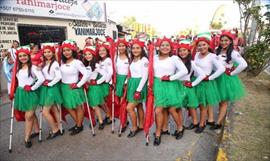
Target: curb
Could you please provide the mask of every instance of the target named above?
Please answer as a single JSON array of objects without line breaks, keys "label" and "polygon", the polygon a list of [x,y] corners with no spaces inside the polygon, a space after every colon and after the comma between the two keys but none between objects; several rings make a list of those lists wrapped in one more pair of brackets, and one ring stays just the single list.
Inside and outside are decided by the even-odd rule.
[{"label": "curb", "polygon": [[223,122],[223,126],[224,125],[221,132],[221,137],[219,142],[217,155],[216,157],[216,161],[229,161],[227,153],[228,143],[227,144],[228,139],[231,134],[230,135],[231,127],[231,123],[233,120],[234,108],[234,104],[230,104],[228,107],[228,112],[226,118]]}]

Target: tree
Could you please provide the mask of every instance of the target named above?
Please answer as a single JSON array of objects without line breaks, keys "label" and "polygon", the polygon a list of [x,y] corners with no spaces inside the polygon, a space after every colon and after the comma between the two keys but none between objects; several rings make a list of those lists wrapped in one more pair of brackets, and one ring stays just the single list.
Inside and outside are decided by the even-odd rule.
[{"label": "tree", "polygon": [[242,34],[244,40],[243,49],[243,55],[247,61],[249,65],[247,70],[249,74],[256,76],[269,66],[270,56],[270,50],[269,46],[270,42],[270,25],[269,18],[269,14],[265,14],[261,13],[261,8],[265,6],[259,6],[261,5],[256,3],[259,1],[251,0],[235,0],[239,6],[240,18],[240,26]]}]

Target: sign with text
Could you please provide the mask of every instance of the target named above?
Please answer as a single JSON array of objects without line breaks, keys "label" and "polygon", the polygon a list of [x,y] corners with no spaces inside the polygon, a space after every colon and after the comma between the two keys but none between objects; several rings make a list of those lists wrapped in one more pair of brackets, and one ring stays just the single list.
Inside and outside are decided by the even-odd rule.
[{"label": "sign with text", "polygon": [[72,27],[72,28],[77,36],[105,36],[106,24],[107,23],[99,22],[93,22],[77,20],[74,20],[68,24],[70,25],[68,26]]},{"label": "sign with text", "polygon": [[0,49],[6,48],[4,49],[6,49],[10,48],[13,40],[17,40],[18,38],[18,34],[17,27],[18,19],[17,17],[9,16],[1,16],[0,19],[0,33],[1,37],[0,42]]},{"label": "sign with text", "polygon": [[84,20],[93,21],[106,22],[106,7],[104,2],[99,2],[91,0],[1,0],[0,7],[0,13],[10,14],[34,16],[44,17],[57,18],[67,19]]}]

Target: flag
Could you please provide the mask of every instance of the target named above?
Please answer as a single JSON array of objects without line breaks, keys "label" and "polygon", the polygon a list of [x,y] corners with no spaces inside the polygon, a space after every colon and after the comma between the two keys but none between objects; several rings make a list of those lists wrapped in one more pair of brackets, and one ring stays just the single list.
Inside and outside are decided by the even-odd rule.
[{"label": "flag", "polygon": [[127,112],[126,108],[128,103],[127,100],[127,88],[125,85],[124,90],[123,98],[120,102],[120,108],[119,113],[120,111],[119,115],[120,123],[122,127],[125,127],[126,126],[127,118]]},{"label": "flag", "polygon": [[[116,91],[114,90],[116,89],[112,90],[112,88],[110,88],[110,90],[108,98],[106,100],[107,107],[108,107],[111,114],[112,116],[112,107],[114,103],[114,116],[114,117],[119,118],[119,111],[120,107],[118,103],[120,102],[115,100],[117,100],[117,97],[113,91]],[[116,72],[115,63],[114,58],[115,60],[116,47],[114,42],[112,41],[110,41],[110,54],[112,61],[112,66],[113,70],[112,81],[113,88],[115,88],[116,85]],[[112,98],[113,94],[114,96],[114,101],[113,103]]]},{"label": "flag", "polygon": [[146,103],[146,111],[144,124],[144,128],[145,136],[147,137],[149,134],[149,130],[151,127],[154,121],[154,104],[153,87],[154,74],[153,65],[154,49],[154,45],[152,44],[150,45],[149,46],[149,63],[148,70],[149,68],[148,75],[148,82],[149,80],[148,93]]}]

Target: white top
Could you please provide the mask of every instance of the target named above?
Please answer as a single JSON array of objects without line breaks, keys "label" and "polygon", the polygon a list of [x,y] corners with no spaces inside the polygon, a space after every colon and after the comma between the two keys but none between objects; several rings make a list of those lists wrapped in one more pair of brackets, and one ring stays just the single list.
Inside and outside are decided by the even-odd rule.
[{"label": "white top", "polygon": [[62,78],[60,69],[59,65],[57,61],[54,61],[51,66],[49,73],[48,74],[48,69],[50,64],[47,64],[43,67],[42,72],[45,78],[45,79],[51,81],[48,84],[48,86],[52,86],[59,82],[61,79]]},{"label": "white top", "polygon": [[[216,55],[212,53],[207,53],[209,54],[203,57],[202,56],[200,53],[196,53],[194,60],[195,64],[203,70],[205,74],[209,76],[209,80],[213,80],[219,76],[223,73],[225,72],[225,68],[222,64],[222,63]],[[215,68],[215,72],[212,74],[211,74],[214,70]],[[198,75],[194,75],[197,77],[198,77]]]},{"label": "white top", "polygon": [[237,51],[233,50],[233,52],[231,54],[231,58],[232,58],[230,62],[228,63],[226,62],[227,56],[227,54],[225,53],[220,53],[218,56],[219,58],[222,62],[225,68],[229,68],[230,69],[232,68],[234,63],[237,63],[238,65],[231,73],[231,75],[236,75],[243,71],[247,66],[248,66],[246,61],[244,59]]},{"label": "white top", "polygon": [[[77,84],[77,86],[80,87],[86,82],[89,76],[88,77],[88,73],[84,65],[80,60],[76,59],[75,59],[70,62],[71,63],[61,64],[60,71],[61,69],[62,78],[62,82],[66,84],[78,83]],[[81,80],[79,82],[79,74],[80,72],[83,76]]]},{"label": "white top", "polygon": [[129,62],[128,59],[123,60],[119,58],[121,57],[119,56],[117,56],[116,60],[115,58],[116,73],[122,75],[128,75]]},{"label": "white top", "polygon": [[32,75],[28,76],[28,69],[21,69],[17,72],[16,76],[18,80],[18,86],[23,88],[26,85],[30,85],[31,87],[32,85],[31,90],[35,90],[44,82],[45,78],[44,78],[42,73],[40,69],[36,66],[32,65],[31,70],[31,74]]},{"label": "white top", "polygon": [[199,84],[206,76],[202,69],[196,65],[194,61],[191,61],[191,69],[189,73],[179,79],[179,80],[184,81],[189,81],[191,80],[191,76],[194,71],[194,76],[195,74],[197,78],[192,82],[192,85],[193,87]]},{"label": "white top", "polygon": [[130,65],[130,69],[131,77],[134,78],[141,78],[141,80],[138,87],[137,87],[136,91],[140,92],[144,86],[148,78],[148,64],[149,62],[147,58],[145,57],[144,57],[136,62],[133,61]]},{"label": "white top", "polygon": [[160,78],[166,75],[168,75],[170,76],[170,80],[175,80],[180,78],[189,73],[188,72],[188,71],[183,63],[180,58],[176,56],[172,56],[162,60],[159,59],[159,55],[155,55],[154,58],[154,76]]},{"label": "white top", "polygon": [[[89,72],[89,76],[88,81],[92,80],[96,80],[98,75],[99,74],[100,74],[98,71],[97,66],[93,72],[90,66],[88,66],[86,67],[88,74]],[[102,77],[97,80],[97,84],[100,84],[106,81],[106,75],[102,75]],[[95,65],[98,66],[98,64]]]},{"label": "white top", "polygon": [[97,69],[98,71],[101,75],[106,76],[106,81],[107,83],[110,82],[111,79],[113,74],[113,70],[112,61],[111,59],[107,57],[105,60],[99,62],[99,66],[98,64]]}]

